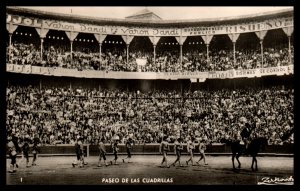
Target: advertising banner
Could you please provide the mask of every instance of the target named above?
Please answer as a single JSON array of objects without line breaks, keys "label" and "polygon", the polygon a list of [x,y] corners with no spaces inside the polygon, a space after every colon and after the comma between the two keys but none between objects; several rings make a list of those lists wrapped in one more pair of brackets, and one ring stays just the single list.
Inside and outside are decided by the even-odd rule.
[{"label": "advertising banner", "polygon": [[207,26],[197,26],[181,28],[176,27],[164,28],[135,27],[118,26],[100,25],[94,25],[81,23],[60,21],[58,20],[54,20],[35,18],[31,18],[17,15],[7,14],[6,17],[6,23],[8,24],[28,26],[39,28],[58,30],[67,31],[72,31],[76,32],[100,34],[121,35],[146,36],[189,36],[212,35],[222,34],[245,33],[259,31],[268,30],[293,26],[293,17],[287,17],[272,19],[267,19],[263,21],[251,22],[239,24],[225,25],[220,25],[205,27]]},{"label": "advertising banner", "polygon": [[120,72],[108,71],[110,72],[91,70],[79,71],[76,69],[72,69],[60,68],[56,67],[54,68],[44,67],[25,65],[21,65],[7,64],[7,72],[23,73],[28,74],[34,74],[54,76],[64,76],[82,78],[97,78],[120,79],[167,79],[165,80],[189,79],[193,82],[203,82],[207,79],[221,79],[244,78],[251,78],[264,76],[275,75],[286,75],[294,73],[293,69],[293,65],[266,68],[262,68],[242,70],[235,70],[208,72]]}]

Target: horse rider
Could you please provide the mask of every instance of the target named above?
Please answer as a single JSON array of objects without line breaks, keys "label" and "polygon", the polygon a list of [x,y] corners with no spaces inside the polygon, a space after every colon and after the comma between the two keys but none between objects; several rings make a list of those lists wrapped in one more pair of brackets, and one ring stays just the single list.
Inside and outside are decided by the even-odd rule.
[{"label": "horse rider", "polygon": [[243,142],[244,142],[246,149],[248,148],[249,136],[250,138],[251,132],[252,130],[250,125],[249,123],[245,123],[245,127],[243,129],[240,134],[241,137]]}]

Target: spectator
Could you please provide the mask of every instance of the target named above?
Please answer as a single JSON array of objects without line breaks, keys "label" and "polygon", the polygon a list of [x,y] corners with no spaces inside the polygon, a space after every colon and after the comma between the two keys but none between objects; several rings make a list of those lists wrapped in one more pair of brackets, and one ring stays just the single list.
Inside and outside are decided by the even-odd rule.
[{"label": "spectator", "polygon": [[[248,123],[255,126],[252,137],[265,136],[269,137],[269,144],[283,144],[280,138],[283,134],[294,127],[293,102],[294,96],[293,89],[283,89],[276,87],[261,89],[237,89],[233,91],[224,89],[215,91],[205,91],[185,92],[181,95],[174,91],[163,91],[141,92],[137,93],[133,91],[109,90],[104,89],[100,91],[84,89],[50,88],[43,88],[39,89],[31,86],[24,87],[9,85],[6,93],[7,113],[6,128],[9,136],[16,134],[23,136],[28,135],[32,138],[37,134],[41,139],[42,144],[73,144],[78,137],[82,137],[83,143],[98,144],[99,137],[103,137],[108,144],[114,135],[118,135],[122,144],[127,136],[134,140],[136,144],[149,143],[158,143],[162,141],[163,136],[167,136],[171,144],[180,137],[185,141],[187,136],[203,137],[210,142],[220,142],[223,138],[234,137],[235,133],[241,130],[240,119],[246,119]],[[284,142],[294,142],[292,137]]]},{"label": "spectator", "polygon": [[[101,55],[101,59],[99,53],[74,51],[72,54],[68,51],[64,51],[63,48],[58,47],[54,48],[54,46],[46,47],[41,58],[39,47],[35,47],[33,44],[27,45],[20,43],[14,43],[11,48],[11,55],[7,55],[7,60],[9,56],[12,60],[8,63],[23,65],[28,65],[48,67],[59,67],[71,69],[76,69],[80,71],[85,70],[104,70],[108,71],[145,72],[183,72],[188,71],[193,72],[198,71],[202,72],[211,71],[223,71],[233,69],[252,69],[264,67],[263,68],[289,65],[289,59],[288,48],[282,48],[282,45],[272,48],[264,48],[264,55],[263,64],[262,66],[260,49],[251,50],[245,49],[237,50],[235,54],[236,56],[236,62],[234,62],[232,50],[211,50],[209,59],[207,61],[206,52],[195,51],[191,51],[184,53],[182,63],[180,63],[179,52],[177,51],[166,51],[157,53],[155,65],[153,59],[153,53],[142,52],[138,51],[129,53],[129,58],[127,63],[126,51],[123,51],[115,49],[106,49]],[[136,59],[146,59],[146,65],[138,65]],[[292,45],[291,52],[292,57],[291,59],[293,64],[294,49]]]}]

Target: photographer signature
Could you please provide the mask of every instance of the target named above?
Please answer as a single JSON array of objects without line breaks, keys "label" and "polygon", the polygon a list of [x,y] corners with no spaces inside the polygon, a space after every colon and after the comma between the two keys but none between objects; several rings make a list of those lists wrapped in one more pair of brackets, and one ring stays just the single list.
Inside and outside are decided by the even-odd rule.
[{"label": "photographer signature", "polygon": [[258,185],[269,185],[282,184],[289,185],[293,184],[294,180],[293,176],[289,176],[289,177],[284,178],[274,177],[276,178],[267,177],[263,177],[259,183],[258,181]]}]

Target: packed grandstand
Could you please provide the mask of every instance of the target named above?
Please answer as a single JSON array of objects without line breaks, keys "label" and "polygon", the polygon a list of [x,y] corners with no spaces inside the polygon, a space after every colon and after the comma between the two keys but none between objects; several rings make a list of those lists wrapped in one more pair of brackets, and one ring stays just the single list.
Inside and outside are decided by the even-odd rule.
[{"label": "packed grandstand", "polygon": [[270,145],[280,145],[286,143],[293,143],[293,136],[283,141],[282,136],[294,127],[294,101],[293,72],[294,59],[293,38],[293,10],[285,10],[261,15],[217,20],[217,22],[200,20],[186,21],[174,21],[130,19],[115,20],[88,18],[79,16],[61,15],[12,7],[7,10],[7,53],[6,58],[8,78],[6,96],[7,113],[6,122],[7,136],[32,137],[38,136],[43,144],[74,144],[77,138],[82,137],[85,144],[97,144],[103,137],[108,144],[116,134],[124,144],[127,137],[131,137],[137,144],[160,143],[165,135],[171,144],[180,136],[185,142],[191,137],[204,139],[211,143],[220,143],[224,139],[235,139],[247,122],[255,128],[250,137],[267,137]]}]

